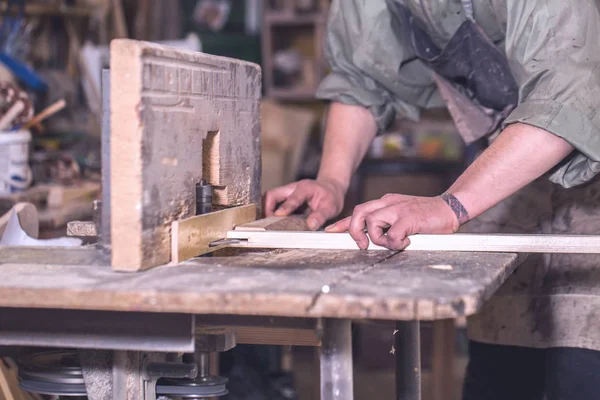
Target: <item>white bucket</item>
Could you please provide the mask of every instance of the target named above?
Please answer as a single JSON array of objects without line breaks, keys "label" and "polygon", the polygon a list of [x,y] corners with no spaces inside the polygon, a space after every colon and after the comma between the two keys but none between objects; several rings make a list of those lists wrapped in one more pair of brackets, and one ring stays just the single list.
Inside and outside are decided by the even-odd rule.
[{"label": "white bucket", "polygon": [[32,179],[32,174],[28,163],[29,151],[29,145],[31,141],[31,133],[27,130],[20,130],[11,132],[3,131],[0,132],[0,196],[6,195],[26,189],[30,186]]}]

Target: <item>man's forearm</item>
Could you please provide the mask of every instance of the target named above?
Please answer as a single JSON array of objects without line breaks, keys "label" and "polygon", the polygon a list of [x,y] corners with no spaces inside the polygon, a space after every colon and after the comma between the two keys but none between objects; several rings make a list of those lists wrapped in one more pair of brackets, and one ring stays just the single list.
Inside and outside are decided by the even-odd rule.
[{"label": "man's forearm", "polygon": [[504,130],[498,137],[475,161],[459,178],[449,189],[448,193],[456,197],[466,210],[469,218],[473,218],[487,210],[533,181],[551,169],[572,152],[573,147],[564,140],[542,129],[521,123],[511,125]]},{"label": "man's forearm", "polygon": [[336,103],[332,103],[329,111],[323,149],[323,154],[317,180],[335,181],[344,191],[347,191],[351,177],[364,157],[377,131],[376,123],[371,113],[366,109],[362,107]]}]

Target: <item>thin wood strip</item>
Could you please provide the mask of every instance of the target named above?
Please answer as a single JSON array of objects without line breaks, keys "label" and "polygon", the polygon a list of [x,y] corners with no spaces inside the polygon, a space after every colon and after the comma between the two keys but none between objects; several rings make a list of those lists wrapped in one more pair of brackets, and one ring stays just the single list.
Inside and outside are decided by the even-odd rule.
[{"label": "thin wood strip", "polygon": [[[447,251],[529,253],[582,253],[593,254],[600,253],[600,235],[565,235],[533,234],[466,234],[426,235],[410,236],[411,244],[405,249],[409,251]],[[227,233],[227,239],[239,239],[243,241],[233,246],[242,247],[259,248],[316,249],[347,250],[357,250],[358,246],[348,233],[338,233],[291,231],[280,232],[266,231],[240,231],[234,230]],[[384,247],[371,243],[368,250],[389,250]]]},{"label": "thin wood strip", "polygon": [[178,263],[192,258],[218,249],[218,247],[210,248],[209,244],[214,241],[222,238],[228,230],[233,229],[236,225],[250,222],[256,218],[256,204],[246,205],[247,206],[234,207],[177,221],[172,222],[171,227],[171,258],[173,263]]},{"label": "thin wood strip", "polygon": [[28,129],[55,114],[63,109],[66,105],[65,99],[61,99],[47,107],[32,119],[24,125],[24,129]]},{"label": "thin wood strip", "polygon": [[249,223],[236,226],[234,230],[251,231],[310,231],[306,223],[306,218],[302,216],[289,216],[287,217],[269,217],[251,222]]}]

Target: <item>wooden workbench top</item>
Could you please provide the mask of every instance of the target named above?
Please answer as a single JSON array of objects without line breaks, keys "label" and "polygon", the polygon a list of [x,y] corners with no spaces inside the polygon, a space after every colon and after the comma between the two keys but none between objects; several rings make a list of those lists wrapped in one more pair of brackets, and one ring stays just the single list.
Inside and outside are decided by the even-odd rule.
[{"label": "wooden workbench top", "polygon": [[385,251],[326,251],[322,250],[256,251],[200,258],[175,266],[166,266],[135,273],[112,272],[106,261],[93,249],[50,250],[37,248],[21,249],[0,247],[0,307],[52,308],[209,314],[227,314],[299,317],[326,317],[360,319],[407,320],[413,319],[428,320],[451,318],[475,313],[486,299],[490,297],[518,265],[518,256],[514,254],[484,253],[436,253],[416,252],[396,253]]}]

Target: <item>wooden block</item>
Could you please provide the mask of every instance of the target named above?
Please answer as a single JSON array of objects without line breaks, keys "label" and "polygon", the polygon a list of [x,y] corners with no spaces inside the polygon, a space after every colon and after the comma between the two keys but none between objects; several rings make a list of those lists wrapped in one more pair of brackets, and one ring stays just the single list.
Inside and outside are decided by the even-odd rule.
[{"label": "wooden block", "polygon": [[81,185],[68,187],[56,185],[53,185],[49,187],[47,202],[49,208],[60,208],[73,201],[78,200],[87,199],[90,203],[101,193],[101,184],[98,182],[86,182]]},{"label": "wooden block", "polygon": [[39,232],[39,222],[38,211],[34,205],[26,202],[22,202],[16,204],[12,209],[0,217],[0,237],[2,237],[11,215],[15,210],[22,228],[31,238],[38,238]]},{"label": "wooden block", "polygon": [[260,119],[261,71],[258,65],[203,53],[176,50],[157,44],[125,39],[111,41],[110,118],[111,214],[112,266],[114,270],[137,271],[168,263],[171,259],[171,222],[195,216],[195,184],[203,178],[215,187],[213,201],[216,205],[237,206],[260,202]]},{"label": "wooden block", "polygon": [[67,225],[67,236],[84,237],[96,237],[98,233],[97,225],[92,221],[70,221]]},{"label": "wooden block", "polygon": [[267,345],[295,346],[320,346],[321,342],[315,330],[292,328],[266,327],[235,327],[234,330],[236,334],[237,344],[244,344]]},{"label": "wooden block", "polygon": [[249,231],[309,231],[305,218],[301,216],[290,216],[288,217],[269,217],[244,224],[236,226],[234,230]]},{"label": "wooden block", "polygon": [[[411,251],[444,251],[461,252],[544,253],[593,254],[600,254],[600,235],[564,235],[536,234],[457,234],[432,235],[422,234],[410,236],[411,244],[404,250]],[[257,248],[316,249],[347,250],[358,250],[358,246],[352,237],[347,233],[339,233],[288,231],[277,232],[232,230],[227,233],[227,239],[242,239],[238,246],[242,247]],[[371,243],[368,250],[389,250],[384,247]]]},{"label": "wooden block", "polygon": [[255,219],[256,215],[256,205],[249,205],[247,206],[236,207],[215,212],[192,217],[179,221],[174,221],[171,228],[172,238],[172,244],[171,253],[173,262],[178,263],[203,254],[217,250],[219,247],[209,248],[209,244],[216,240],[224,238],[227,232],[232,229],[237,225],[246,223]]}]

